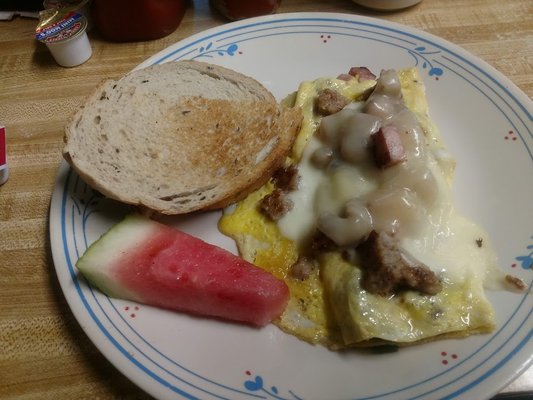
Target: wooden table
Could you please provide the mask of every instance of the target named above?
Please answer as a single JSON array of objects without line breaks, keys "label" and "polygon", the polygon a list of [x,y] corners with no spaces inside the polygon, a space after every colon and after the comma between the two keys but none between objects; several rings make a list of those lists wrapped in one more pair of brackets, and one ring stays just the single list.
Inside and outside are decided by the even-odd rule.
[{"label": "wooden table", "polygon": [[[0,398],[18,399],[149,398],[110,364],[88,339],[73,317],[59,286],[52,261],[48,232],[48,212],[54,181],[61,161],[62,137],[66,118],[83,100],[102,78],[118,76],[125,73],[153,54],[190,35],[227,22],[211,9],[207,0],[195,0],[191,5],[178,29],[172,34],[160,40],[132,43],[111,43],[103,40],[95,33],[91,34],[93,57],[83,65],[69,69],[58,67],[46,48],[32,39],[37,20],[20,18],[0,23],[0,123],[7,127],[9,164],[11,171],[9,181],[0,188]],[[367,10],[347,0],[284,0],[279,13],[303,11],[333,11],[377,17],[419,28],[455,43],[483,59],[507,76],[531,98],[533,94],[533,2],[529,0],[445,0],[425,0],[417,6],[399,12],[381,13]],[[531,369],[508,390],[533,388],[533,374]]]}]

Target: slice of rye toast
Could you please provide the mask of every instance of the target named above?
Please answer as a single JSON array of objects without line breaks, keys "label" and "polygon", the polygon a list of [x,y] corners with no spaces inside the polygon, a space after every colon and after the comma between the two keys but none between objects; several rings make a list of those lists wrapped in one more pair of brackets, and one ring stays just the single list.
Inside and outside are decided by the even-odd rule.
[{"label": "slice of rye toast", "polygon": [[300,126],[302,116],[299,109],[279,105],[273,95],[256,80],[226,68],[197,61],[180,61],[156,65],[134,71],[117,80],[105,80],[73,116],[66,126],[63,156],[86,183],[106,196],[124,203],[138,206],[142,210],[171,215],[189,213],[193,211],[222,208],[245,197],[250,192],[262,186],[284,161],[291,148]]}]

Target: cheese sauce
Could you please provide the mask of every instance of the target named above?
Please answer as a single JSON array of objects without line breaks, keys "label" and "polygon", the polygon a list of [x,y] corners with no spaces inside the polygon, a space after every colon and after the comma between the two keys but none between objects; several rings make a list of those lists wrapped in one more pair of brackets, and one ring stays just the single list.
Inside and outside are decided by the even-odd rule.
[{"label": "cheese sauce", "polygon": [[[455,281],[474,278],[483,281],[487,271],[496,271],[497,261],[483,230],[460,215],[454,208],[450,185],[451,171],[438,161],[444,156],[449,164],[450,158],[434,140],[428,141],[416,115],[405,106],[397,73],[391,70],[383,72],[372,94],[365,102],[353,103],[339,112],[325,117],[319,122],[316,117],[312,121],[317,134],[309,134],[298,166],[300,178],[299,189],[288,194],[295,207],[277,222],[282,234],[302,248],[308,245],[317,228],[340,246],[355,246],[373,230],[391,232],[399,239],[402,247],[444,279],[449,278]],[[376,166],[370,138],[380,127],[396,126],[403,147],[404,159],[390,167]],[[487,245],[479,247],[480,239]]]}]

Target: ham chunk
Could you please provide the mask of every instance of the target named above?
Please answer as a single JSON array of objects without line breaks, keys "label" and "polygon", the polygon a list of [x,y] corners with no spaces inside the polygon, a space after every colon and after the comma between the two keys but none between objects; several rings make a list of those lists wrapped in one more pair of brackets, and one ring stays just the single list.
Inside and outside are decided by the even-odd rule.
[{"label": "ham chunk", "polygon": [[351,81],[349,80],[354,79],[354,76],[351,75],[346,73],[344,73],[337,76],[337,79],[347,81]]},{"label": "ham chunk", "polygon": [[389,125],[381,128],[374,134],[372,135],[374,155],[376,165],[381,168],[388,168],[406,160],[406,155],[398,128],[394,125]]},{"label": "ham chunk", "polygon": [[352,76],[359,77],[357,78],[361,81],[366,80],[374,80],[376,79],[376,75],[371,72],[368,68],[364,67],[351,67],[348,74]]}]

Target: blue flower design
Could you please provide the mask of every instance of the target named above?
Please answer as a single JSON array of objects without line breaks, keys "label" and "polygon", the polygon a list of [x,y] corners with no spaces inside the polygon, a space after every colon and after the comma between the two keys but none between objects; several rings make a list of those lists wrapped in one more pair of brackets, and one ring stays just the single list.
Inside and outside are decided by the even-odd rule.
[{"label": "blue flower design", "polygon": [[[533,243],[532,245],[528,245],[526,249],[531,250],[529,254],[527,255],[519,256],[515,258],[516,260],[520,262],[522,268],[525,269],[533,269]],[[533,239],[533,236],[530,238]]]},{"label": "blue flower design", "polygon": [[[76,189],[78,189],[74,195],[70,195],[73,203],[73,208],[77,209],[78,215],[82,215],[82,221],[84,227],[88,219],[91,214],[96,211],[96,210],[99,205],[100,201],[103,197],[103,195],[97,191],[91,188],[86,184],[80,181],[80,177],[77,177],[76,184]],[[77,188],[78,184],[80,184],[82,188]]]},{"label": "blue flower design", "polygon": [[[70,194],[71,199],[73,204],[71,208],[72,218],[74,219],[75,211],[80,216],[82,225],[81,229],[83,233],[83,244],[80,244],[85,248],[89,247],[87,239],[86,230],[87,221],[92,214],[98,210],[103,195],[91,188],[86,184],[77,176],[75,181],[74,192]],[[74,244],[78,257],[80,256],[79,249],[80,243],[78,243],[76,234],[74,234]]]},{"label": "blue flower design", "polygon": [[228,55],[231,56],[238,54],[238,45],[234,43],[217,47],[213,47],[213,42],[209,42],[206,46],[201,46],[198,50],[198,54],[191,58],[194,59],[204,57],[212,58],[217,55],[220,56]]},{"label": "blue flower design", "polygon": [[244,382],[244,386],[248,391],[253,392],[261,392],[267,395],[269,398],[281,400],[302,400],[302,399],[289,390],[288,393],[291,397],[289,398],[281,397],[279,394],[279,389],[275,386],[271,386],[270,389],[265,388],[263,378],[258,375],[253,379],[247,380]]},{"label": "blue flower design", "polygon": [[437,67],[431,62],[435,60],[430,60],[428,56],[440,53],[440,51],[431,51],[427,49],[423,46],[418,46],[412,50],[408,50],[409,54],[414,57],[415,61],[415,66],[418,66],[421,61],[422,63],[422,68],[428,71],[428,75],[438,77],[442,76],[444,72],[442,68]]}]

